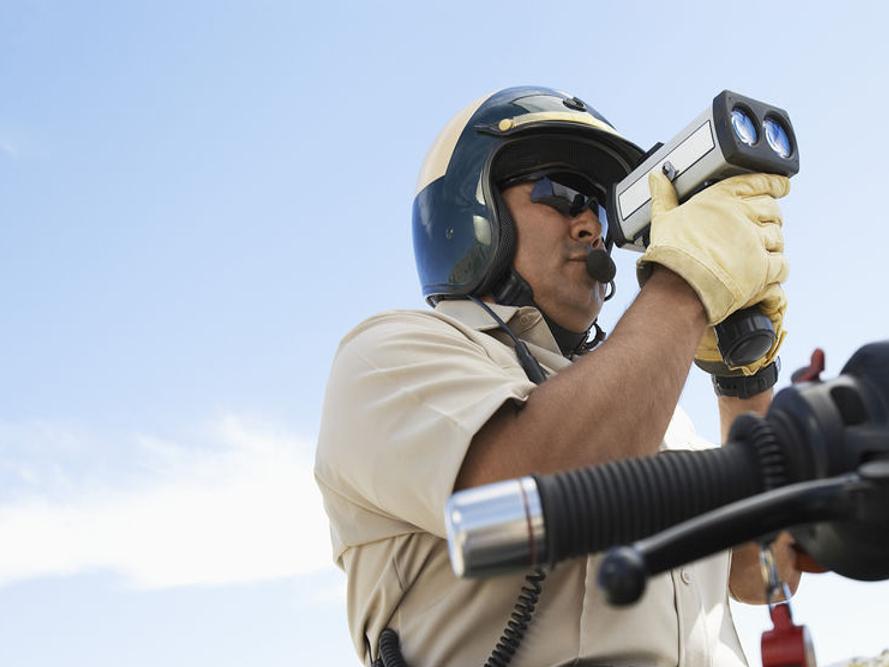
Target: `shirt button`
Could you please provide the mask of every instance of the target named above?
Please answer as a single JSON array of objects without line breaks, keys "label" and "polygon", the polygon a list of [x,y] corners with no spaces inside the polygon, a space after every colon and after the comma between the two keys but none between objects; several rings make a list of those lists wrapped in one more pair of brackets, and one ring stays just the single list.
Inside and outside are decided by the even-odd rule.
[{"label": "shirt button", "polygon": [[683,568],[680,573],[680,577],[683,582],[687,585],[691,583],[691,576],[688,570]]}]

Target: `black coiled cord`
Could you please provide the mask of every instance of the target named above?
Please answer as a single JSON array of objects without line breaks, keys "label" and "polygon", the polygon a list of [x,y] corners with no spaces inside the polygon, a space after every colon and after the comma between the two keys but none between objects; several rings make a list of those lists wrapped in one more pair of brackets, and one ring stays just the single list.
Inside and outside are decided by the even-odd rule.
[{"label": "black coiled cord", "polygon": [[[516,653],[533,618],[533,614],[542,591],[542,584],[547,574],[538,567],[525,576],[526,583],[522,587],[509,618],[506,627],[483,667],[507,667]],[[486,311],[512,340],[519,361],[529,380],[539,385],[546,380],[546,372],[530,352],[524,342],[519,339],[499,316],[486,304],[474,296],[468,298]],[[372,667],[408,667],[401,652],[397,633],[390,628],[385,628],[380,636],[380,655]],[[602,330],[596,324],[597,334]],[[595,342],[600,342],[598,335]]]},{"label": "black coiled cord", "polygon": [[491,654],[484,664],[484,667],[507,667],[510,663],[521,643],[531,621],[542,590],[542,583],[546,577],[546,573],[540,568],[536,568],[525,577],[527,583],[522,588],[506,626],[501,636]]},{"label": "black coiled cord", "polygon": [[[541,568],[537,568],[525,576],[526,583],[522,588],[508,620],[507,625],[491,654],[485,662],[483,667],[507,667],[510,663],[521,644],[532,619],[534,611],[542,591],[542,583],[547,575]],[[373,663],[373,667],[408,667],[400,649],[398,634],[389,627],[382,631],[379,640],[379,658]]]},{"label": "black coiled cord", "polygon": [[408,667],[401,653],[398,634],[390,628],[386,628],[382,632],[379,639],[379,657],[374,663],[373,667]]},{"label": "black coiled cord", "polygon": [[[738,419],[730,437],[732,444],[720,449],[666,452],[654,457],[616,461],[607,464],[535,478],[540,492],[547,530],[547,550],[551,564],[567,558],[591,553],[646,537],[686,519],[746,497],[787,484],[789,479],[786,457],[770,424],[764,419],[750,415]],[[538,568],[528,574],[505,628],[483,667],[504,667],[509,665],[524,638],[540,596],[545,573]],[[380,636],[380,656],[374,667],[407,667],[398,647],[398,635],[389,628]],[[600,517],[590,522],[590,516]]]}]

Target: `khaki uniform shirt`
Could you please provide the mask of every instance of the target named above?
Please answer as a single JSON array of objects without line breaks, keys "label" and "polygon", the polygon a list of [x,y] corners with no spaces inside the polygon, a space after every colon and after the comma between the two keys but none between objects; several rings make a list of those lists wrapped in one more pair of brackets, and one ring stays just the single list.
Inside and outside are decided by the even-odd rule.
[{"label": "khaki uniform shirt", "polygon": [[[457,579],[451,570],[445,538],[444,508],[473,436],[506,401],[523,402],[535,388],[519,365],[509,341],[483,310],[469,301],[443,301],[435,310],[387,312],[366,320],[346,336],[337,351],[325,399],[315,470],[330,521],[334,559],[348,576],[348,621],[355,646],[366,665],[378,655],[378,635],[388,626],[399,632],[404,657],[410,667],[465,667],[483,664],[500,636],[525,579],[523,574],[481,580]],[[562,562],[547,577],[533,621],[512,664],[516,667],[619,665],[703,667],[733,667],[747,665],[726,603],[730,555],[726,552],[650,579],[643,600],[629,608],[609,608],[596,584],[599,555]],[[550,374],[569,366],[537,309],[493,306]],[[697,437],[688,417],[677,409],[661,448],[696,449],[713,446]]]}]

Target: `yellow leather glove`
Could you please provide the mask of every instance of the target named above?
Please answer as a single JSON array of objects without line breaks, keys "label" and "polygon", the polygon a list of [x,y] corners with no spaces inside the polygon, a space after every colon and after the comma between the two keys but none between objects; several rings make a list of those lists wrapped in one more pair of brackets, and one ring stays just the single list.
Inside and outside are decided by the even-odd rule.
[{"label": "yellow leather glove", "polygon": [[[736,373],[726,373],[726,375],[739,373],[748,376],[752,375],[775,360],[779,349],[785,338],[787,333],[783,326],[783,318],[786,310],[787,300],[781,285],[773,284],[762,294],[760,300],[756,302],[761,312],[771,320],[776,336],[775,340],[766,355],[758,360],[746,366],[728,368]],[[724,363],[717,345],[717,340],[713,326],[707,328],[696,350],[695,359],[699,366],[712,373],[714,368]]]},{"label": "yellow leather glove", "polygon": [[[782,176],[766,174],[747,174],[729,178],[707,188],[680,206],[672,182],[658,170],[648,177],[652,200],[652,217],[649,246],[636,265],[640,284],[647,279],[653,263],[661,264],[681,276],[695,291],[702,302],[710,325],[717,324],[737,310],[761,302],[771,288],[786,279],[788,268],[783,252],[782,218],[776,199],[789,193],[789,180]],[[780,308],[771,293],[770,308]]]}]

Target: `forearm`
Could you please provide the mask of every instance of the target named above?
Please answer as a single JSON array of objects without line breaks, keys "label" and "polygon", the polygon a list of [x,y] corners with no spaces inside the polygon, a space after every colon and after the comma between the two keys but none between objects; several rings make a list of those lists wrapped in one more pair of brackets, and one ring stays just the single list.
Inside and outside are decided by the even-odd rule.
[{"label": "forearm", "polygon": [[[732,562],[729,583],[730,591],[734,599],[749,604],[766,604],[765,583],[760,565],[759,554],[760,548],[758,543],[750,542],[735,547],[732,552]],[[780,578],[789,587],[791,594],[795,593],[800,583],[801,573],[795,566],[796,553],[793,549],[794,538],[787,532],[780,532],[771,546]],[[783,599],[783,594],[776,599]]]},{"label": "forearm", "polygon": [[731,426],[737,417],[748,412],[753,412],[761,416],[765,416],[772,399],[773,391],[770,389],[746,399],[726,396],[719,396],[717,400],[719,410],[721,442],[726,443]]},{"label": "forearm", "polygon": [[657,269],[605,343],[535,389],[521,409],[504,408],[476,434],[457,480],[458,489],[532,473],[547,473],[629,457],[656,454],[687,377],[696,346],[707,324],[700,300],[684,281],[670,271]]},{"label": "forearm", "polygon": [[[738,546],[733,549],[730,579],[730,590],[735,599],[750,604],[765,604],[765,586],[759,562],[759,543],[750,542]],[[771,389],[746,399],[720,396],[718,399],[722,442],[726,443],[730,428],[736,417],[747,412],[753,412],[759,415],[765,415],[773,395]],[[795,553],[792,548],[793,539],[788,532],[781,532],[773,544],[772,548],[780,576],[789,586],[791,593],[795,593],[800,581],[800,573],[795,566]]]}]

